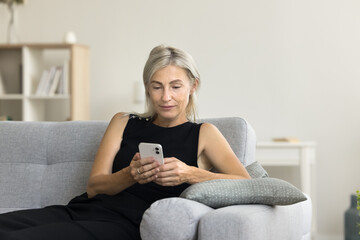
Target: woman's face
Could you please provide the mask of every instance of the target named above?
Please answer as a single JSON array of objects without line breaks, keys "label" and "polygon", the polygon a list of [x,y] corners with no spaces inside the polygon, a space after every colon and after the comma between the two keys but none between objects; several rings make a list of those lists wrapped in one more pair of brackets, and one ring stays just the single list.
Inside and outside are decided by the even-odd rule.
[{"label": "woman's face", "polygon": [[159,125],[163,124],[169,127],[181,124],[187,121],[186,114],[186,108],[189,101],[189,96],[196,90],[197,84],[196,80],[193,85],[187,75],[185,70],[176,66],[170,65],[159,70],[153,75],[148,87],[148,91],[150,99],[157,114],[157,118],[153,121]]}]

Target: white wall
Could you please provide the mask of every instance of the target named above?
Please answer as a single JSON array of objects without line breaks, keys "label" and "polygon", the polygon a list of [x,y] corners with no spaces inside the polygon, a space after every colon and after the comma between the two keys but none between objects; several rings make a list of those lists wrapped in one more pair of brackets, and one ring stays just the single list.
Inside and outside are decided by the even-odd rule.
[{"label": "white wall", "polygon": [[[274,137],[285,136],[296,136],[303,140],[313,140],[318,143],[317,160],[317,195],[318,229],[320,233],[328,235],[341,235],[343,231],[343,213],[349,205],[349,195],[360,188],[360,48],[360,1],[356,0],[225,0],[152,0],[106,0],[29,0],[26,5],[18,8],[18,28],[22,42],[60,42],[67,30],[74,30],[80,42],[89,45],[91,49],[91,119],[109,119],[115,112],[137,110],[142,107],[133,105],[133,82],[141,80],[143,66],[151,48],[160,43],[165,43],[179,47],[191,53],[198,63],[203,83],[199,97],[200,117],[239,116],[247,118],[256,130],[259,140],[269,140]],[[5,43],[7,10],[3,4],[0,8],[0,41]]]}]

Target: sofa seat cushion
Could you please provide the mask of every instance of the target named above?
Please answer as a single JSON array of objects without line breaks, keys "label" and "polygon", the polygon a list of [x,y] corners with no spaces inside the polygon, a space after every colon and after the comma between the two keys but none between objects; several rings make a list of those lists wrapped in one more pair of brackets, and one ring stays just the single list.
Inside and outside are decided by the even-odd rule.
[{"label": "sofa seat cushion", "polygon": [[14,163],[1,163],[0,172],[0,205],[1,213],[21,209],[32,208],[36,208],[41,207],[40,201],[41,199],[41,195],[42,177],[44,174],[46,167],[46,165],[37,164],[33,163],[24,163],[16,162]]}]

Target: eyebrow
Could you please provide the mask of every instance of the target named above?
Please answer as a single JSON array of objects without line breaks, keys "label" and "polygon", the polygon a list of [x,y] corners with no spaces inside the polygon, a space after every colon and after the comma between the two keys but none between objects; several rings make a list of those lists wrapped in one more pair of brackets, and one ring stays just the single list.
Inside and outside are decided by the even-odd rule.
[{"label": "eyebrow", "polygon": [[[170,84],[179,83],[183,83],[183,80],[179,79],[175,79],[175,80],[170,81]],[[150,84],[153,83],[157,84],[161,84],[162,86],[162,83],[158,81],[154,80],[151,80]]]}]

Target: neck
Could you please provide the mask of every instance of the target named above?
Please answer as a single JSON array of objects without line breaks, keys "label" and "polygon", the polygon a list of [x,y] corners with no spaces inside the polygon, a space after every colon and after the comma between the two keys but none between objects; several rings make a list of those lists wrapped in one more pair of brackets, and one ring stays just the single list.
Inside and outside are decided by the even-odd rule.
[{"label": "neck", "polygon": [[154,119],[153,123],[158,126],[167,128],[172,127],[174,127],[182,124],[189,121],[188,120],[186,117],[174,119],[164,119],[158,116]]}]

